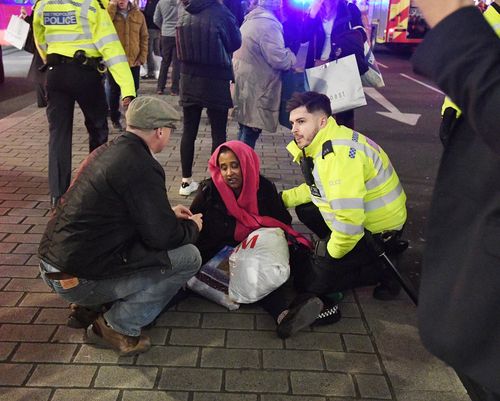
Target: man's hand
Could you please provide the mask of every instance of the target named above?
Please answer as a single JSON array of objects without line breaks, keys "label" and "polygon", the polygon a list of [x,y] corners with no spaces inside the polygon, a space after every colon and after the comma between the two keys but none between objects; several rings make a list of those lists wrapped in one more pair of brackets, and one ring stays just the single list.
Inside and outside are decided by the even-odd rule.
[{"label": "man's hand", "polygon": [[181,204],[178,205],[172,208],[177,218],[182,219],[188,219],[193,216],[192,211],[191,213],[190,209],[183,205],[179,205]]},{"label": "man's hand", "polygon": [[193,221],[197,224],[197,226],[199,231],[201,232],[203,224],[202,218],[202,214],[200,213],[193,215],[188,218]]},{"label": "man's hand", "polygon": [[461,8],[464,7],[473,5],[471,1],[465,0],[448,0],[444,1],[428,0],[416,0],[417,5],[420,7],[423,13],[428,24],[433,27],[446,17]]},{"label": "man's hand", "polygon": [[128,96],[122,99],[122,106],[125,111],[126,111],[130,103],[134,98],[133,96]]}]

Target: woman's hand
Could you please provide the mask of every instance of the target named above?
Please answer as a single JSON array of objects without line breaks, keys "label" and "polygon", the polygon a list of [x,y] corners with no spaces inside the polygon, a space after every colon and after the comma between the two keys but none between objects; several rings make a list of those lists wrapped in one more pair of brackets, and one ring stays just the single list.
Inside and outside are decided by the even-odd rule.
[{"label": "woman's hand", "polygon": [[315,18],[320,10],[325,0],[315,0],[312,4],[308,11],[309,13],[310,18]]},{"label": "woman's hand", "polygon": [[193,215],[188,218],[193,221],[197,224],[197,226],[199,231],[201,232],[203,224],[202,215],[203,214],[199,213],[194,215]]}]

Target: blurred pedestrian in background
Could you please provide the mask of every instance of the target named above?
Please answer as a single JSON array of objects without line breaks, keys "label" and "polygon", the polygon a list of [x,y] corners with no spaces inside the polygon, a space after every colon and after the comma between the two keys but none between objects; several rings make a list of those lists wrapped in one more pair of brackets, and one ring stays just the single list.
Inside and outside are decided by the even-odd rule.
[{"label": "blurred pedestrian in background", "polygon": [[[108,7],[108,11],[112,20],[121,43],[124,49],[133,78],[136,92],[139,88],[140,78],[140,66],[146,63],[148,52],[148,31],[144,15],[135,5],[128,0],[110,0]],[[121,91],[119,86],[110,72],[107,76],[110,88],[108,99],[109,108],[111,121],[114,128],[121,132],[123,128],[120,121],[121,117],[120,106],[119,100]]]},{"label": "blurred pedestrian in background", "polygon": [[156,65],[154,55],[160,55],[160,30],[154,22],[154,14],[159,0],[147,0],[146,4],[143,11],[145,18],[148,31],[148,50],[146,70],[146,74],[140,77],[143,79],[155,79]]},{"label": "blurred pedestrian in background", "polygon": [[217,0],[182,0],[183,8],[180,14],[177,29],[177,36],[178,54],[181,64],[180,93],[180,104],[183,108],[184,123],[180,149],[182,172],[182,180],[179,194],[186,196],[197,190],[198,183],[192,180],[192,167],[194,156],[194,146],[198,132],[202,109],[206,107],[211,127],[212,144],[211,153],[221,144],[226,141],[226,134],[228,111],[233,105],[230,92],[230,81],[234,79],[231,60],[232,53],[241,46],[241,35],[235,18],[228,8]]},{"label": "blurred pedestrian in background", "polygon": [[179,94],[179,82],[180,78],[179,63],[177,55],[176,42],[176,25],[178,18],[178,12],[180,5],[179,0],[159,0],[154,15],[154,21],[157,26],[161,28],[161,41],[160,46],[162,58],[157,85],[157,94],[163,94],[166,86],[169,67],[172,65],[172,69],[171,80],[172,80],[170,94],[176,96]]},{"label": "blurred pedestrian in background", "polygon": [[238,139],[254,148],[262,129],[272,133],[277,130],[280,101],[280,95],[282,86],[281,72],[291,69],[296,60],[294,53],[284,45],[283,28],[279,19],[281,15],[281,0],[259,0],[257,7],[247,14],[241,28],[242,38],[242,47],[234,53],[233,60],[235,79],[234,98],[234,117],[239,123]]}]

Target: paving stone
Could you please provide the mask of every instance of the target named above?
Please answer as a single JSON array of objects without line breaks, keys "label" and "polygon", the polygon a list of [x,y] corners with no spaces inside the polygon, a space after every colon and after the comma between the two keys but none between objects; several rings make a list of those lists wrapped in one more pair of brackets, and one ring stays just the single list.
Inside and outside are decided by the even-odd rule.
[{"label": "paving stone", "polygon": [[364,398],[368,398],[368,397],[380,399],[392,399],[392,395],[389,388],[385,377],[380,375],[355,375],[356,379],[360,392],[361,396]]},{"label": "paving stone", "polygon": [[345,318],[349,317],[350,318],[359,318],[361,317],[361,313],[359,307],[356,303],[350,302],[346,302],[342,301],[340,305],[342,316]]},{"label": "paving stone", "polygon": [[201,315],[198,313],[182,312],[172,311],[168,311],[168,312],[161,314],[158,318],[156,322],[156,326],[179,327],[199,327],[201,320]]},{"label": "paving stone", "polygon": [[165,345],[168,337],[169,331],[169,329],[159,327],[155,327],[143,331],[143,333],[149,336],[153,345]]},{"label": "paving stone", "polygon": [[[7,233],[11,234],[16,233],[20,233],[22,234],[27,232],[30,227],[30,225],[20,224],[12,224],[0,223],[0,232],[3,233]],[[11,216],[15,218],[17,217],[15,216]]]},{"label": "paving stone", "polygon": [[67,321],[69,314],[69,310],[65,308],[44,308],[37,317],[35,321],[36,324],[54,324],[65,325]]},{"label": "paving stone", "polygon": [[37,244],[41,242],[42,236],[41,234],[10,234],[2,241],[6,242],[25,243],[33,243]]},{"label": "paving stone", "polygon": [[26,217],[29,216],[45,216],[48,212],[48,210],[36,209],[12,208],[14,209],[7,209],[9,215]]},{"label": "paving stone", "polygon": [[251,331],[231,330],[227,330],[227,337],[226,348],[244,348],[267,349],[278,349],[283,348],[283,340],[277,337],[276,332],[262,331]]},{"label": "paving stone", "polygon": [[324,370],[324,368],[320,351],[283,350],[263,350],[263,367],[267,369],[279,369],[302,370]]},{"label": "paving stone", "polygon": [[129,366],[127,367],[118,366],[103,366],[99,368],[97,377],[95,381],[95,387],[118,388],[153,388],[155,383],[156,377],[158,373],[158,368]]},{"label": "paving stone", "polygon": [[56,326],[48,325],[29,325],[7,324],[3,324],[0,328],[0,341],[10,341],[33,342],[47,342],[56,329]]},{"label": "paving stone", "polygon": [[265,314],[267,315],[256,315],[256,326],[257,330],[276,330],[277,325],[275,320],[274,319],[274,318],[269,315]]},{"label": "paving stone", "polygon": [[14,291],[35,292],[51,292],[51,289],[44,283],[42,279],[33,279],[14,278],[10,282],[3,290],[10,291]]},{"label": "paving stone", "polygon": [[30,292],[25,296],[21,302],[20,306],[55,307],[67,308],[68,315],[70,311],[69,308],[69,303],[56,294],[54,293],[46,293]]},{"label": "paving stone", "polygon": [[242,392],[269,393],[285,393],[289,391],[288,378],[288,373],[282,371],[260,370],[227,370],[225,373],[225,388],[227,391]]},{"label": "paving stone", "polygon": [[119,395],[119,390],[104,390],[82,389],[57,389],[51,401],[90,401],[116,401]]},{"label": "paving stone", "polygon": [[68,344],[51,344],[29,343],[22,343],[13,356],[11,361],[20,362],[64,362],[69,363],[77,347],[76,345]]},{"label": "paving stone", "polygon": [[12,251],[16,246],[16,244],[12,243],[0,243],[0,253],[8,253]]},{"label": "paving stone", "polygon": [[198,347],[187,347],[165,346],[153,346],[149,352],[139,355],[136,364],[139,365],[168,366],[176,366],[195,367],[197,363],[199,351]]},{"label": "paving stone", "polygon": [[201,362],[201,367],[217,367],[229,369],[232,368],[260,368],[259,355],[259,351],[255,350],[237,349],[204,348],[202,351]]},{"label": "paving stone", "polygon": [[[13,253],[26,254],[36,254],[38,250],[39,244],[20,244],[14,249]],[[33,233],[32,228],[30,228],[30,233]],[[42,233],[44,232],[43,230]]]},{"label": "paving stone", "polygon": [[38,312],[38,308],[11,307],[0,307],[0,323],[29,323]]},{"label": "paving stone", "polygon": [[20,265],[14,266],[5,265],[0,267],[0,277],[23,278],[35,278],[39,276],[39,271],[38,267],[32,266],[18,266]]},{"label": "paving stone", "polygon": [[220,391],[222,382],[222,371],[218,369],[181,368],[163,368],[158,388],[162,389],[184,391]]},{"label": "paving stone", "polygon": [[188,401],[189,395],[188,393],[176,392],[167,392],[162,390],[140,391],[132,391],[126,390],[123,394],[122,401]]},{"label": "paving stone", "polygon": [[304,332],[303,332],[300,332],[288,339],[286,339],[286,349],[302,349],[339,351],[343,350],[341,338],[339,334],[333,333]]},{"label": "paving stone", "polygon": [[5,289],[6,285],[11,281],[9,278],[0,278],[0,289],[6,290]]},{"label": "paving stone", "polygon": [[14,343],[0,342],[0,361],[5,361],[9,356],[12,352],[15,347],[18,344]]},{"label": "paving stone", "polygon": [[317,395],[330,396],[347,396],[354,397],[355,393],[354,386],[352,380],[348,374],[336,373],[304,372],[291,372],[290,375],[292,390],[293,394]]},{"label": "paving stone", "polygon": [[[298,396],[288,395],[290,394],[282,395],[276,395],[278,394],[271,395],[267,395],[267,394],[261,396],[261,401],[326,401],[326,398],[324,397],[308,396],[304,395]],[[332,398],[332,401],[336,401],[337,399],[333,400]]]},{"label": "paving stone", "polygon": [[0,363],[0,385],[22,385],[25,381],[33,365],[29,364],[22,364]]},{"label": "paving stone", "polygon": [[327,332],[342,333],[363,334],[367,334],[366,329],[361,319],[353,318],[345,318],[343,317],[340,321],[336,323],[331,325],[319,326],[315,326],[312,331],[319,332]]},{"label": "paving stone", "polygon": [[342,334],[348,352],[359,352],[374,353],[375,351],[372,344],[370,337],[361,335]]},{"label": "paving stone", "polygon": [[117,364],[124,365],[133,364],[134,360],[134,356],[128,357],[121,357],[118,353],[111,349],[99,348],[89,345],[83,344],[74,359],[74,363],[93,364]]},{"label": "paving stone", "polygon": [[340,352],[329,352],[324,352],[327,369],[331,371],[337,371],[353,373],[382,373],[381,368],[377,356],[373,354],[348,353]]},{"label": "paving stone", "polygon": [[180,302],[176,307],[177,310],[180,311],[200,313],[211,312],[222,312],[229,313],[229,311],[223,307],[215,303],[196,296],[191,296],[186,299]]},{"label": "paving stone", "polygon": [[21,208],[34,208],[37,204],[37,202],[32,201],[12,200],[7,200],[2,203],[3,208],[4,207]]},{"label": "paving stone", "polygon": [[85,338],[85,331],[81,329],[75,329],[65,326],[59,326],[51,342],[58,343],[85,343],[86,339]]},{"label": "paving stone", "polygon": [[170,344],[177,345],[193,345],[217,347],[224,346],[225,330],[209,329],[172,329],[169,341]]},{"label": "paving stone", "polygon": [[203,315],[202,322],[202,328],[211,328],[234,329],[254,329],[254,319],[253,315],[240,314],[216,313],[207,313]]},{"label": "paving stone", "polygon": [[38,365],[28,381],[27,386],[50,387],[88,387],[90,384],[97,368],[94,366],[70,365],[65,364],[61,365],[49,364],[44,365]]},{"label": "paving stone", "polygon": [[241,394],[233,393],[229,394],[219,393],[194,393],[193,401],[257,401],[257,395],[249,394]]},{"label": "paving stone", "polygon": [[0,401],[46,401],[50,399],[51,389],[32,389],[17,387],[0,387]]},{"label": "paving stone", "polygon": [[30,255],[7,253],[9,254],[0,254],[0,264],[7,265],[24,265],[28,259],[29,259]]},{"label": "paving stone", "polygon": [[24,294],[25,293],[19,292],[14,292],[0,291],[0,306],[13,306],[17,304]]},{"label": "paving stone", "polygon": [[396,391],[398,401],[470,401],[469,397],[466,393],[462,392],[448,392],[426,391]]}]

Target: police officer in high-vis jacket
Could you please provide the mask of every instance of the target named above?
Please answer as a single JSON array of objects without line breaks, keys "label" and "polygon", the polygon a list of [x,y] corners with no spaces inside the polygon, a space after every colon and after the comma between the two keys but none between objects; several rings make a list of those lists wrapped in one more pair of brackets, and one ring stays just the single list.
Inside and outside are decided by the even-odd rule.
[{"label": "police officer in high-vis jacket", "polygon": [[136,94],[133,80],[125,53],[117,35],[103,0],[65,0],[59,1],[41,0],[35,5],[33,27],[35,40],[41,56],[46,63],[47,73],[47,90],[48,102],[47,113],[50,134],[49,145],[49,183],[52,207],[56,206],[59,199],[69,186],[71,178],[71,158],[73,117],[75,100],[79,105],[85,117],[85,124],[89,133],[89,146],[90,152],[108,140],[107,107],[102,75],[107,67],[121,88],[124,108],[134,98]]},{"label": "police officer in high-vis jacket", "polygon": [[303,290],[321,295],[361,286],[379,284],[374,291],[374,296],[379,299],[391,299],[398,295],[401,287],[390,271],[382,269],[367,237],[380,242],[389,235],[397,238],[406,220],[406,197],[397,175],[386,153],[374,141],[351,129],[337,124],[332,115],[329,97],[315,92],[295,93],[287,104],[294,138],[287,148],[296,162],[300,164],[306,182],[296,187],[282,192],[282,199],[286,207],[295,207],[299,219],[320,238],[310,264],[299,272],[296,282]]}]

